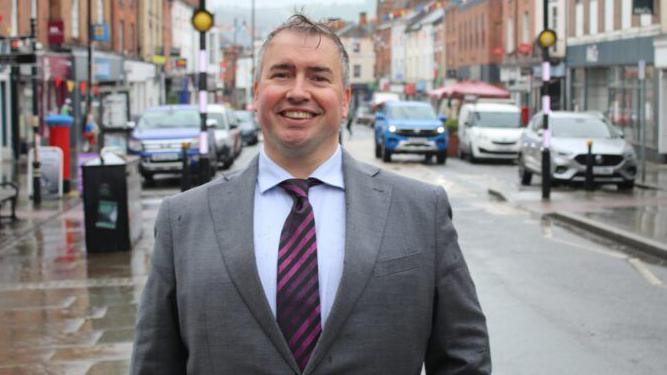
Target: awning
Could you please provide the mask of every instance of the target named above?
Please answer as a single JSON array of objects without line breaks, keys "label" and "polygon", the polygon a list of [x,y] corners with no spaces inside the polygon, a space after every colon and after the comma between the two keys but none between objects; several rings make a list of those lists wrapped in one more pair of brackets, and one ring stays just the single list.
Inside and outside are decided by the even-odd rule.
[{"label": "awning", "polygon": [[502,88],[497,87],[481,81],[462,81],[450,86],[435,89],[430,92],[430,96],[435,99],[448,98],[462,98],[466,96],[475,96],[481,98],[510,98],[510,92]]}]

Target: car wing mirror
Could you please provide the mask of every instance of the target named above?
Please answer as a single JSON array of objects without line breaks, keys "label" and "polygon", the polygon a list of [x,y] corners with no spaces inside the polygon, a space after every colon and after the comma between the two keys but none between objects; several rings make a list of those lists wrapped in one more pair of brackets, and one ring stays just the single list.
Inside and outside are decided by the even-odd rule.
[{"label": "car wing mirror", "polygon": [[213,128],[213,129],[218,127],[218,123],[216,119],[208,119],[207,118],[206,123],[207,128]]},{"label": "car wing mirror", "polygon": [[444,125],[446,123],[448,118],[446,117],[448,116],[443,115],[439,115],[438,118]]}]

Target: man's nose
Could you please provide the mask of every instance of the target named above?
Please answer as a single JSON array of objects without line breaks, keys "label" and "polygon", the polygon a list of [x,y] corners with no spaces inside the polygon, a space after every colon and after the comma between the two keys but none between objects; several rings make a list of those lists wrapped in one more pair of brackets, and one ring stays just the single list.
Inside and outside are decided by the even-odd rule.
[{"label": "man's nose", "polygon": [[293,84],[289,89],[286,96],[288,100],[296,102],[301,102],[306,101],[310,99],[310,93],[308,89],[306,79],[303,77],[298,76],[294,79]]}]

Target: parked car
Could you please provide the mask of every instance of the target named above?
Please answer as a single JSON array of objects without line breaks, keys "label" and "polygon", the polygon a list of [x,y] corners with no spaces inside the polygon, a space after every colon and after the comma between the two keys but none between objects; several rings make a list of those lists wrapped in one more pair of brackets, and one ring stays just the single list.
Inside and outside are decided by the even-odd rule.
[{"label": "parked car", "polygon": [[[199,141],[201,122],[200,114],[197,106],[187,105],[166,105],[148,109],[140,116],[137,123],[131,122],[127,125],[133,129],[128,140],[128,153],[141,157],[140,172],[146,181],[151,183],[155,174],[182,173],[183,165],[181,154],[181,147],[184,142],[188,142],[190,146],[187,151],[190,162],[191,171],[197,174],[199,157]],[[216,155],[216,148],[212,128],[208,128],[208,144],[209,155]],[[211,175],[215,175],[215,163],[212,163]]]},{"label": "parked car", "polygon": [[445,164],[447,156],[448,134],[444,125],[445,117],[438,118],[429,103],[410,101],[390,101],[384,103],[380,110],[376,113],[374,130],[375,134],[375,155],[387,162],[391,161],[391,155],[398,153],[404,153],[423,154],[428,162],[435,155],[439,164]]},{"label": "parked car", "polygon": [[216,124],[210,123],[214,127],[214,133],[217,152],[217,159],[220,166],[224,169],[229,168],[233,163],[236,157],[240,154],[242,147],[241,132],[238,125],[238,121],[234,113],[234,110],[224,105],[218,104],[209,104],[207,107],[207,116],[209,120],[214,120]]},{"label": "parked car", "polygon": [[[618,130],[605,119],[597,114],[559,111],[549,113],[551,169],[552,180],[557,183],[584,182],[588,149],[587,142],[592,141],[593,168],[594,182],[598,184],[616,184],[619,189],[633,189],[637,170],[637,159],[633,146],[622,137]],[[530,185],[532,174],[542,174],[543,113],[537,113],[532,119],[522,135],[520,144],[519,171],[520,180],[523,185]]]},{"label": "parked car", "polygon": [[369,106],[367,105],[360,105],[356,110],[354,120],[355,124],[362,124],[366,125],[373,126],[374,120],[374,116]]},{"label": "parked car", "polygon": [[253,145],[258,143],[259,128],[256,122],[254,112],[242,110],[236,110],[235,114],[238,120],[241,133],[241,137],[244,144],[249,145]]},{"label": "parked car", "polygon": [[459,156],[474,162],[480,159],[506,159],[513,160],[518,157],[519,149],[519,140],[523,130],[521,126],[521,112],[519,107],[513,104],[477,102],[479,103],[467,103],[463,105],[459,113],[459,123],[458,134],[460,142],[459,147]]}]

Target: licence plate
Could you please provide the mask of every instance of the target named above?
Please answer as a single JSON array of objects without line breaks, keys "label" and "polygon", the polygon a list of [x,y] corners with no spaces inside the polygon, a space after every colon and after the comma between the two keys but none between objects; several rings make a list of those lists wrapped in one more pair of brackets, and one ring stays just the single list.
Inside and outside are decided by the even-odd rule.
[{"label": "licence plate", "polygon": [[151,160],[156,161],[174,161],[179,160],[179,154],[177,153],[159,153],[161,154],[156,154],[151,156]]},{"label": "licence plate", "polygon": [[593,167],[593,173],[599,175],[612,175],[613,173],[613,167]]}]

